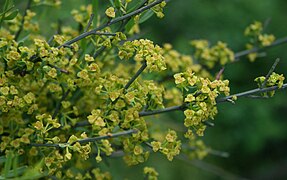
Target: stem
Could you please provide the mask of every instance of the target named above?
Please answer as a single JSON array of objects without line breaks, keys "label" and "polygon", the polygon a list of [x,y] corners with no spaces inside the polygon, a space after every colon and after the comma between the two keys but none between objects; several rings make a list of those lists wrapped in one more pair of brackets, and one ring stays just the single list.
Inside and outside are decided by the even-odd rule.
[{"label": "stem", "polygon": [[[220,103],[225,102],[232,99],[235,95],[237,98],[242,97],[252,95],[254,94],[267,92],[272,91],[279,89],[279,88],[278,86],[271,86],[273,87],[259,88],[255,89],[239,93],[232,95],[217,99],[217,103]],[[285,83],[280,89],[284,89],[287,88],[287,83]]]},{"label": "stem", "polygon": [[[117,137],[122,136],[128,135],[139,132],[135,129],[130,129],[132,130],[129,130],[112,134],[107,135],[103,136],[94,137],[90,138],[86,138],[84,139],[78,140],[70,144],[68,143],[61,143],[64,144],[66,146],[71,146],[77,142],[79,142],[81,144],[89,142],[92,142],[104,139],[108,139]],[[32,143],[28,144],[31,146],[42,147],[53,147],[60,148],[61,146],[61,144],[43,144]]]},{"label": "stem", "polygon": [[125,86],[124,89],[127,90],[130,86],[137,78],[144,70],[147,66],[146,61],[144,61],[144,62],[140,68],[136,73],[129,81]]},{"label": "stem", "polygon": [[282,38],[278,39],[271,44],[271,45],[259,48],[257,47],[254,48],[249,50],[246,50],[235,53],[235,63],[237,60],[238,62],[240,57],[248,55],[248,54],[257,52],[261,50],[277,46],[282,44],[287,43],[287,37]]},{"label": "stem", "polygon": [[[106,48],[107,47],[103,46],[95,52],[93,56],[94,59],[96,59]],[[121,26],[117,32],[123,32],[125,30],[125,26],[129,21],[131,17],[126,19],[125,20],[121,25]],[[147,1],[148,0],[145,0],[139,8],[142,8]]]},{"label": "stem", "polygon": [[139,113],[139,115],[140,117],[153,115],[158,114],[164,113],[167,112],[176,111],[183,110],[185,106],[186,105],[181,105],[179,106],[174,106],[162,109],[155,110],[151,111],[143,111]]},{"label": "stem", "polygon": [[56,66],[49,64],[47,65],[51,67],[52,67],[63,73],[68,74],[69,74],[69,71],[68,71],[64,69],[62,69]]},{"label": "stem", "polygon": [[52,119],[56,118],[58,113],[59,113],[59,111],[61,107],[61,102],[65,100],[65,99],[68,95],[70,92],[70,90],[67,90],[62,96],[62,97],[58,103],[57,102],[56,108],[52,116]]},{"label": "stem", "polygon": [[[271,86],[273,87],[261,88],[261,89],[259,88],[243,92],[228,96],[220,98],[217,98],[216,102],[219,103],[228,102],[232,101],[232,99],[235,95],[237,98],[242,97],[247,96],[247,97],[254,94],[267,92],[279,89],[279,88],[278,86]],[[153,115],[160,114],[168,112],[177,111],[183,111],[185,108],[185,104],[181,104],[183,105],[169,107],[161,109],[150,111],[143,111],[139,112],[139,116],[141,117]],[[84,121],[83,121],[76,123],[74,127],[81,127],[86,126],[91,124],[86,120]],[[210,126],[214,126],[214,124],[210,122],[206,121],[202,122],[206,125]],[[280,89],[284,89],[287,88],[287,83],[285,83]]]},{"label": "stem", "polygon": [[132,130],[129,130],[121,132],[108,135],[96,137],[81,139],[83,140],[80,140],[76,141],[80,143],[80,144],[88,142],[92,142],[104,139],[108,139],[116,137],[128,135],[133,134],[138,132],[138,131],[134,129],[130,129]]},{"label": "stem", "polygon": [[216,80],[219,80],[225,69],[224,65],[220,70],[216,76]]},{"label": "stem", "polygon": [[92,23],[94,18],[94,14],[92,13],[89,20],[87,25],[84,31],[85,32],[87,32]]},{"label": "stem", "polygon": [[262,87],[265,87],[266,84],[272,73],[272,71],[273,73],[275,69],[280,60],[281,59],[277,58],[271,68],[266,76],[264,81],[262,85]]},{"label": "stem", "polygon": [[139,14],[146,10],[151,8],[156,5],[160,3],[165,0],[157,0],[145,6],[125,15],[111,20],[111,21],[96,28],[87,32],[85,32],[74,38],[68,41],[62,45],[61,44],[58,48],[65,46],[70,45],[86,37],[94,34],[98,32],[97,31],[101,30],[107,27],[119,22],[131,17]]}]

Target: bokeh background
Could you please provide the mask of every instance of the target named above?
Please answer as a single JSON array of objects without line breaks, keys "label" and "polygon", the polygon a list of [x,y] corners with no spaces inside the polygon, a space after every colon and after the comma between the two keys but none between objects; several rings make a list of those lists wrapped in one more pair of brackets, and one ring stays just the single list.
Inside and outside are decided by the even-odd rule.
[{"label": "bokeh background", "polygon": [[[204,140],[209,147],[229,153],[229,158],[224,158],[210,155],[201,161],[191,161],[179,159],[169,162],[164,156],[157,154],[152,154],[147,164],[155,167],[160,174],[160,179],[170,180],[175,179],[241,179],[287,179],[287,91],[280,91],[271,99],[256,99],[240,98],[235,105],[225,103],[218,105],[219,113],[214,120],[215,126],[207,129]],[[141,25],[142,32],[141,36],[152,40],[158,44],[171,43],[180,53],[191,54],[190,39],[208,39],[212,44],[220,40],[228,43],[230,48],[237,52],[245,49],[246,39],[243,34],[245,27],[256,20],[263,22],[270,19],[266,32],[272,33],[278,38],[287,36],[287,0],[282,0],[170,0],[165,10],[165,16],[162,20],[154,17]],[[255,88],[254,78],[267,73],[277,57],[281,59],[276,71],[287,76],[287,44],[285,44],[265,51],[267,55],[252,63],[245,58],[241,58],[241,61],[226,66],[224,77],[230,80],[232,94]],[[107,159],[101,167],[110,171],[115,179],[142,179],[142,169],[144,165],[129,167],[124,164],[120,158]],[[70,16],[70,9],[78,8],[80,3],[89,3],[90,1],[63,0],[63,7],[52,13],[45,13],[39,18],[44,22],[56,21],[59,16],[66,23]],[[167,128],[171,128],[179,126],[184,118],[181,113],[170,113],[154,117],[154,123],[159,123]],[[21,7],[25,6],[25,1],[14,0]],[[49,28],[45,28],[43,32],[51,35],[54,32],[49,32]],[[46,12],[50,12],[48,7]]]},{"label": "bokeh background", "polygon": [[[242,98],[237,101],[235,105],[229,104],[219,104],[219,113],[215,119],[215,127],[207,129],[204,139],[209,146],[229,153],[229,158],[224,158],[216,157],[211,155],[202,160],[208,164],[177,162],[179,165],[172,165],[165,162],[165,166],[159,165],[161,175],[167,173],[171,175],[164,176],[163,179],[228,179],[237,178],[260,179],[287,179],[287,128],[287,95],[286,91],[280,91],[272,99],[254,99]],[[148,30],[147,36],[159,43],[168,42],[174,45],[175,49],[184,53],[190,53],[190,47],[188,43],[190,39],[207,39],[214,43],[220,40],[228,43],[231,48],[236,52],[243,50],[247,40],[243,35],[245,27],[256,20],[263,22],[270,20],[269,24],[266,29],[267,32],[272,33],[278,38],[287,36],[287,0],[282,0],[179,0],[169,2],[165,10],[166,17],[160,21],[155,18],[145,24]],[[229,79],[231,84],[231,92],[235,93],[251,89],[255,87],[254,78],[261,75],[266,74],[276,58],[282,59],[275,71],[287,75],[287,57],[286,52],[287,44],[264,51],[267,53],[265,57],[259,59],[255,62],[251,63],[245,58],[241,58],[240,62],[228,65],[224,71],[225,78]],[[171,118],[176,119],[176,115],[170,114]]]},{"label": "bokeh background", "polygon": [[[260,179],[287,179],[287,110],[287,95],[286,91],[280,91],[272,99],[254,99],[242,98],[237,101],[235,105],[229,104],[219,104],[219,113],[215,119],[215,127],[207,129],[204,139],[208,146],[230,153],[228,158],[223,158],[210,155],[202,161],[209,164],[178,162],[175,166],[165,162],[165,166],[159,165],[161,175],[167,173],[171,175],[164,176],[163,179],[232,179],[237,178]],[[256,20],[263,22],[270,20],[265,32],[272,33],[278,38],[287,37],[287,0],[281,0],[180,0],[169,2],[165,10],[166,17],[160,21],[155,18],[145,24],[149,30],[146,36],[159,43],[168,42],[174,45],[175,49],[184,53],[190,53],[190,47],[188,43],[190,39],[207,39],[214,43],[220,40],[228,43],[231,48],[236,52],[243,50],[247,40],[243,35],[245,27]],[[224,74],[225,78],[229,79],[231,84],[231,92],[235,93],[251,89],[255,87],[254,78],[258,76],[266,74],[276,58],[282,59],[275,71],[287,75],[287,44],[266,50],[266,56],[259,59],[255,63],[250,63],[247,58],[243,58],[237,63],[231,64],[226,67]],[[176,115],[170,114],[171,118],[176,119]]]}]

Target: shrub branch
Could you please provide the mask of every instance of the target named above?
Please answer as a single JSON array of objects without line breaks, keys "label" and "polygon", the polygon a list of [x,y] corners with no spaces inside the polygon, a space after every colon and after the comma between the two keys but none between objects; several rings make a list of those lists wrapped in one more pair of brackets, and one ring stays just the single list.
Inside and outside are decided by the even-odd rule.
[{"label": "shrub branch", "polygon": [[286,43],[287,43],[287,37],[283,37],[283,38],[278,39],[271,44],[271,45],[264,47],[258,48],[260,47],[256,47],[252,49],[242,51],[235,53],[235,61],[233,62],[236,62],[240,60],[239,58],[247,55],[251,53],[254,53],[259,51],[262,50],[273,47]]},{"label": "shrub branch", "polygon": [[144,61],[142,65],[138,71],[136,73],[129,81],[125,86],[124,89],[127,90],[130,86],[137,78],[144,70],[147,66],[146,61]]},{"label": "shrub branch", "polygon": [[68,46],[82,39],[91,35],[93,35],[97,33],[97,31],[99,31],[107,27],[112,25],[129,18],[133,16],[137,15],[151,8],[164,1],[165,0],[157,0],[145,6],[123,16],[113,19],[105,24],[102,25],[94,29],[87,32],[85,32],[74,38],[68,41],[62,45],[61,44],[58,48],[65,46]]},{"label": "shrub branch", "polygon": [[102,136],[87,138],[78,140],[72,143],[68,143],[50,144],[44,144],[32,143],[28,144],[31,146],[40,147],[52,147],[59,148],[64,147],[71,146],[76,143],[79,142],[80,144],[84,144],[85,143],[98,141],[100,140],[113,138],[117,137],[124,136],[136,133],[139,132],[135,129],[131,129],[131,130],[124,131],[112,134],[110,134]]}]

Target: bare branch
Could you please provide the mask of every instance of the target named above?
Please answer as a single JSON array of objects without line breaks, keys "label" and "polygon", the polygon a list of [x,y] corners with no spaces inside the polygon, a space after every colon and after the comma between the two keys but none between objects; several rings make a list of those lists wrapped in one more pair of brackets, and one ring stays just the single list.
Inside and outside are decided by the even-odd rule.
[{"label": "bare branch", "polygon": [[151,111],[143,111],[139,113],[139,116],[143,117],[144,116],[148,116],[158,114],[169,112],[176,111],[180,111],[184,109],[185,109],[185,105],[182,105],[178,106],[174,106],[162,109],[155,110]]},{"label": "bare branch", "polygon": [[239,58],[247,55],[251,53],[254,53],[259,51],[262,50],[269,48],[271,48],[282,44],[287,43],[287,37],[282,38],[278,39],[271,44],[271,45],[264,47],[259,48],[257,47],[254,48],[249,50],[246,50],[235,53],[235,62],[239,61],[240,60]]},{"label": "bare branch", "polygon": [[[228,96],[217,99],[217,103],[220,103],[225,102],[232,99],[235,95],[237,98],[242,97],[249,96],[254,94],[268,92],[273,91],[278,89],[280,88],[277,86],[271,86],[273,87],[259,88],[243,92]],[[284,89],[287,88],[287,83],[286,83],[279,89]]]},{"label": "bare branch", "polygon": [[81,144],[89,142],[93,142],[98,141],[104,139],[108,139],[123,136],[139,132],[135,129],[130,129],[132,130],[129,130],[112,134],[107,135],[103,136],[94,137],[90,138],[87,138],[75,141],[74,143],[68,144],[70,143],[50,144],[44,144],[32,143],[28,144],[31,146],[42,147],[52,147],[59,148],[69,146],[75,144],[77,142],[79,142]]},{"label": "bare branch", "polygon": [[266,76],[264,81],[262,85],[262,87],[265,87],[267,82],[271,75],[274,71],[276,67],[280,60],[281,59],[277,58],[271,68]]},{"label": "bare branch", "polygon": [[59,113],[61,106],[62,101],[64,101],[70,92],[70,90],[67,90],[62,96],[62,98],[58,101],[54,112],[52,116],[53,119],[56,118],[58,113]]},{"label": "bare branch", "polygon": [[99,31],[107,27],[124,20],[136,15],[137,15],[151,8],[164,1],[165,0],[157,0],[145,6],[123,16],[113,19],[107,23],[100,26],[94,29],[87,32],[85,32],[74,38],[68,41],[62,45],[61,44],[58,48],[62,47],[66,45],[70,45],[82,39],[91,35],[93,35]]},{"label": "bare branch", "polygon": [[136,73],[129,81],[125,86],[124,89],[127,90],[130,86],[137,78],[144,70],[147,66],[146,61],[144,61],[142,65],[138,71]]},{"label": "bare branch", "polygon": [[216,77],[216,80],[219,80],[225,69],[225,67],[222,67],[218,73]]},{"label": "bare branch", "polygon": [[64,69],[62,69],[56,66],[49,64],[47,65],[51,67],[52,67],[63,73],[68,74],[69,74],[69,71],[68,71]]},{"label": "bare branch", "polygon": [[94,14],[92,13],[89,20],[87,25],[84,31],[85,32],[87,32],[90,27],[92,23],[94,18]]}]

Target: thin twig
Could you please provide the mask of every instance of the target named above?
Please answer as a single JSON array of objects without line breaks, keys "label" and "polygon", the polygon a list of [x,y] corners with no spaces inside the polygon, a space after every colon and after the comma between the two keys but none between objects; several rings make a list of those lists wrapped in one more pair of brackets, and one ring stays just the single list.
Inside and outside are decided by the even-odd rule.
[{"label": "thin twig", "polygon": [[189,157],[186,155],[182,154],[180,155],[175,158],[183,161],[191,165],[201,169],[208,172],[212,173],[222,178],[223,179],[242,180],[246,180],[246,178],[243,178],[229,172],[221,168],[209,163],[199,160],[189,160]]},{"label": "thin twig", "polygon": [[92,23],[94,18],[94,14],[92,13],[89,20],[87,25],[84,31],[85,32],[87,32],[90,27]]},{"label": "thin twig", "polygon": [[106,46],[101,46],[100,49],[99,49],[94,53],[93,57],[94,59],[98,57],[106,48]]},{"label": "thin twig", "polygon": [[61,97],[60,101],[57,102],[56,108],[52,116],[53,119],[56,118],[58,113],[59,113],[61,106],[62,101],[64,101],[70,92],[70,90],[68,90],[62,95],[62,99]]},{"label": "thin twig", "polygon": [[125,86],[124,89],[127,90],[130,86],[137,78],[144,70],[147,66],[146,61],[144,61],[142,65],[138,71],[136,73],[129,81]]},{"label": "thin twig", "polygon": [[[229,102],[235,102],[231,99],[235,96],[238,98],[243,97],[247,97],[254,94],[267,92],[279,89],[279,88],[278,86],[273,86],[271,87],[263,88],[261,89],[259,88],[232,95],[220,98],[217,98],[216,102],[218,103]],[[186,109],[186,105],[184,104],[182,105],[169,107],[161,109],[149,111],[143,111],[139,112],[139,116],[141,117],[153,115],[160,114],[168,112],[178,111],[182,111]],[[75,127],[81,127],[86,126],[91,124],[89,122],[85,120],[86,121],[82,121],[75,124]],[[205,125],[213,126],[211,125],[214,124],[206,121],[205,121],[204,120]],[[284,89],[287,88],[287,83],[285,83],[280,89]]]},{"label": "thin twig", "polygon": [[131,129],[131,130],[124,131],[112,134],[101,136],[89,138],[81,139],[74,142],[70,144],[69,143],[51,144],[44,144],[32,143],[28,144],[31,146],[42,147],[53,147],[57,148],[71,146],[74,144],[78,142],[81,144],[87,143],[89,142],[93,142],[105,139],[115,138],[116,137],[128,135],[133,134],[138,132],[139,131],[135,129]]},{"label": "thin twig", "polygon": [[185,105],[182,105],[178,106],[174,106],[166,108],[155,110],[149,111],[145,111],[139,112],[139,116],[143,117],[144,116],[148,116],[158,114],[169,112],[176,111],[180,111],[184,109],[185,109]]},{"label": "thin twig", "polygon": [[252,49],[242,51],[235,53],[235,62],[240,60],[239,58],[243,56],[245,56],[251,53],[254,53],[259,51],[265,49],[277,46],[282,44],[287,43],[287,37],[282,38],[278,39],[271,44],[271,45],[263,47],[260,48],[256,47]]},{"label": "thin twig", "polygon": [[68,71],[64,69],[62,69],[54,65],[48,64],[48,66],[52,67],[63,73],[68,74],[69,74],[69,71]]},{"label": "thin twig", "polygon": [[203,121],[202,123],[207,126],[212,127],[216,126],[215,125],[215,124],[209,121]]},{"label": "thin twig", "polygon": [[[234,58],[235,56],[235,61],[232,62],[236,62],[240,61],[240,57],[242,57],[248,55],[248,54],[258,52],[258,51],[270,48],[283,44],[287,43],[287,37],[283,37],[283,38],[278,39],[271,44],[271,45],[263,47],[260,48],[256,47],[252,49],[240,51],[236,53],[235,52]],[[160,79],[159,83],[164,83],[162,82],[168,81],[173,79],[173,76],[168,76],[164,77],[161,81]]]},{"label": "thin twig", "polygon": [[250,95],[245,97],[256,99],[269,99],[269,97],[267,96],[262,96],[254,95]]},{"label": "thin twig", "polygon": [[120,17],[113,19],[107,23],[100,26],[94,29],[87,32],[85,32],[74,38],[66,42],[62,45],[61,44],[58,48],[62,47],[66,45],[70,45],[88,36],[93,35],[98,31],[103,29],[114,24],[124,20],[131,17],[139,14],[143,12],[148,9],[153,8],[151,7],[155,6],[165,0],[157,0],[147,5],[132,12]]},{"label": "thin twig", "polygon": [[112,33],[102,32],[97,32],[93,34],[95,35],[99,35],[112,36],[116,36],[116,33]]},{"label": "thin twig", "polygon": [[[280,88],[277,86],[273,86],[271,87],[263,88],[261,89],[259,88],[243,92],[228,96],[220,98],[219,98],[215,101],[218,103],[227,102],[232,99],[235,95],[237,98],[247,96],[254,94],[267,92],[279,89]],[[140,112],[139,115],[142,116],[146,116],[158,114],[168,112],[182,110],[186,109],[185,108],[184,104],[179,106],[174,106],[162,109],[157,110],[149,111]],[[287,88],[287,83],[285,83],[280,89],[283,89]]]},{"label": "thin twig", "polygon": [[208,149],[207,152],[212,155],[221,157],[226,158],[230,157],[229,156],[229,153],[227,152],[220,151],[212,149]]},{"label": "thin twig", "polygon": [[264,81],[262,85],[262,88],[265,87],[267,82],[271,75],[274,71],[280,60],[281,59],[277,58],[271,68],[266,76]]},{"label": "thin twig", "polygon": [[263,31],[265,31],[270,23],[272,18],[270,17],[268,17],[265,21],[263,27]]},{"label": "thin twig", "polygon": [[15,41],[18,41],[16,40],[20,37],[19,36],[23,29],[25,17],[27,14],[27,10],[29,10],[31,6],[32,0],[28,0],[27,6],[26,6],[23,17],[21,21],[21,24],[18,31],[16,33],[15,37]]},{"label": "thin twig", "polygon": [[[235,95],[237,98],[242,97],[243,97],[259,93],[262,93],[272,91],[279,89],[279,88],[278,86],[271,86],[273,87],[259,88],[243,92],[228,96],[216,99],[217,103],[220,103],[225,102],[229,100],[233,100],[232,99]],[[287,83],[285,83],[280,89],[284,89],[287,88]]]},{"label": "thin twig", "polygon": [[218,73],[216,77],[216,80],[219,80],[225,69],[225,67],[223,66]]}]

